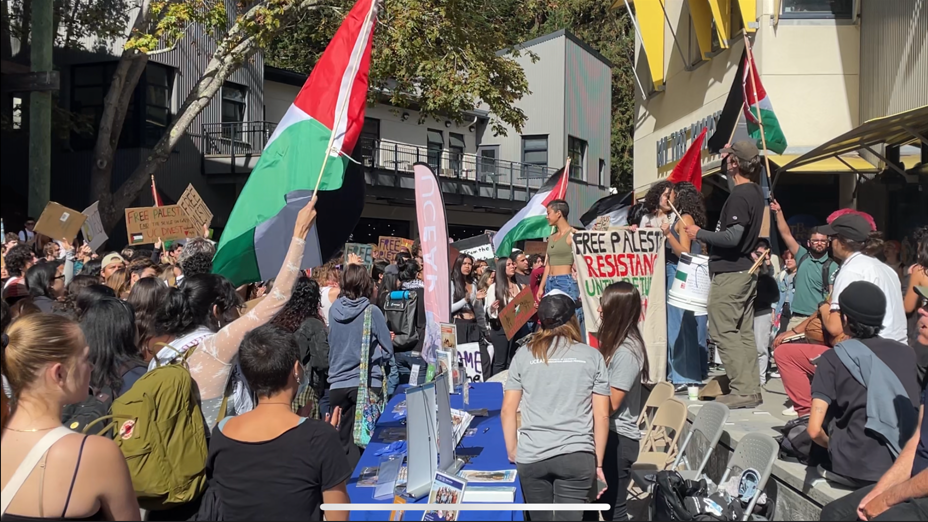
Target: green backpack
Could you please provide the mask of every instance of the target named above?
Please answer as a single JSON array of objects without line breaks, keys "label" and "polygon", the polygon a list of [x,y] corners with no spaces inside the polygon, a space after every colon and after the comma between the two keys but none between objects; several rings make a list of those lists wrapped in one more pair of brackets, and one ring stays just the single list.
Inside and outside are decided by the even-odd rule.
[{"label": "green backpack", "polygon": [[114,400],[111,416],[101,418],[86,428],[85,433],[96,423],[106,420],[112,421],[106,429],[116,428],[115,441],[125,456],[140,507],[150,510],[162,510],[176,507],[197,499],[206,489],[207,436],[204,418],[201,411],[195,384],[185,364],[173,364],[159,367],[143,375],[126,393]]}]

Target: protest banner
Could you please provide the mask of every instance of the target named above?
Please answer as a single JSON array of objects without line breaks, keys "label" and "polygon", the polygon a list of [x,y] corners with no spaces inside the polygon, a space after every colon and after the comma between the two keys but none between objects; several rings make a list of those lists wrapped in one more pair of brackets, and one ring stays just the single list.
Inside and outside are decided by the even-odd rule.
[{"label": "protest banner", "polygon": [[472,382],[483,382],[484,380],[482,365],[482,357],[479,343],[474,342],[472,343],[466,343],[457,345],[457,356],[460,363],[464,366],[466,374]]},{"label": "protest banner", "polygon": [[196,228],[192,221],[179,205],[167,205],[169,206],[126,208],[125,215],[129,245],[148,244],[154,244],[160,239],[164,241],[170,241],[196,237],[198,233]]},{"label": "protest banner", "polygon": [[102,223],[98,207],[99,201],[96,201],[82,212],[86,217],[86,221],[81,225],[81,232],[85,241],[89,244],[90,248],[94,251],[98,250],[109,238],[105,231]]},{"label": "protest banner", "polygon": [[491,238],[488,234],[484,233],[477,236],[465,239],[452,243],[451,246],[461,254],[468,254],[476,260],[490,260],[494,259],[494,253]]},{"label": "protest banner", "polygon": [[[642,296],[642,315],[639,325],[647,350],[650,367],[650,382],[666,381],[667,348],[666,339],[666,292],[664,246],[664,238],[661,230],[650,228],[640,228],[634,232],[626,228],[613,228],[607,231],[579,231],[573,235],[574,262],[578,275],[578,280],[588,336],[595,336],[600,329],[599,311],[600,299],[605,288],[614,282],[625,281],[634,285]],[[588,344],[596,345],[595,339],[590,338]]]},{"label": "protest banner", "polygon": [[347,266],[350,254],[357,254],[361,259],[362,263],[369,272],[371,271],[373,264],[373,252],[374,248],[373,245],[368,244],[350,243],[346,243],[344,261]]},{"label": "protest banner", "polygon": [[511,340],[536,312],[535,305],[535,298],[531,291],[530,287],[525,287],[507,306],[500,311],[499,318],[501,324],[506,334],[507,339]]},{"label": "protest banner", "polygon": [[181,196],[177,203],[187,215],[198,230],[212,223],[213,215],[192,184],[188,184],[187,188]]},{"label": "protest banner", "polygon": [[398,237],[386,236],[380,236],[378,242],[377,248],[375,250],[375,258],[385,260],[391,263],[393,262],[397,253],[403,252],[410,253],[413,245],[413,241],[408,239]]},{"label": "protest banner", "polygon": [[41,215],[34,228],[35,232],[46,236],[57,241],[64,239],[72,242],[77,235],[86,219],[86,215],[54,202],[49,202],[46,206]]}]

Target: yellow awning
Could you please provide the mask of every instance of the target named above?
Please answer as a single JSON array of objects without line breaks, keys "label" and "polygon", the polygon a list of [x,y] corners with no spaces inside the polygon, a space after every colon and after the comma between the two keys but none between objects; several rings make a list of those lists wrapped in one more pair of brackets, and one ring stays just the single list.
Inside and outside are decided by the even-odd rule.
[{"label": "yellow awning", "polygon": [[715,21],[720,47],[726,49],[730,47],[731,31],[731,0],[708,0]]},{"label": "yellow awning", "polygon": [[[812,163],[805,164],[798,167],[787,169],[791,172],[807,173],[811,172],[834,173],[843,173],[856,171],[862,173],[876,173],[880,170],[861,157],[855,155],[853,156],[841,157],[841,160],[835,157],[827,157]],[[770,161],[780,165],[787,165],[802,156],[785,154],[786,155],[770,155]]]},{"label": "yellow awning", "polygon": [[640,31],[642,43],[655,90],[663,90],[664,82],[664,29],[665,25],[663,0],[640,0],[636,3],[632,0],[613,0],[612,9],[617,9],[625,7],[626,1],[629,6],[635,6],[633,15]]},{"label": "yellow awning", "polygon": [[928,105],[915,109],[868,121],[853,129],[792,160],[781,167],[781,171],[796,170],[800,167],[831,157],[856,152],[884,144],[892,146],[898,146],[905,145],[919,140],[912,132],[928,137]]},{"label": "yellow awning", "polygon": [[750,33],[756,32],[757,19],[756,10],[756,0],[738,0],[738,4],[740,9],[745,32]]},{"label": "yellow awning", "polygon": [[700,52],[703,59],[708,60],[712,51],[711,35],[712,27],[712,13],[707,0],[688,0],[688,4],[693,23],[694,30]]}]

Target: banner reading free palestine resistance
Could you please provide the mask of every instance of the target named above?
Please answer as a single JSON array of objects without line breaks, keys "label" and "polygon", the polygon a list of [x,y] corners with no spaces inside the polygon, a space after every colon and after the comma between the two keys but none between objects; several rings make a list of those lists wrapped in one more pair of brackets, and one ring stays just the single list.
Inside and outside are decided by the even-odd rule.
[{"label": "banner reading free palestine resistance", "polygon": [[642,316],[638,324],[647,349],[650,371],[649,381],[654,382],[666,381],[667,346],[666,341],[666,295],[664,238],[660,229],[640,228],[634,232],[626,228],[612,228],[607,231],[577,231],[573,237],[574,262],[578,275],[578,280],[588,336],[596,334],[600,328],[599,306],[603,290],[614,282],[623,281],[629,282],[637,288],[642,297]]}]

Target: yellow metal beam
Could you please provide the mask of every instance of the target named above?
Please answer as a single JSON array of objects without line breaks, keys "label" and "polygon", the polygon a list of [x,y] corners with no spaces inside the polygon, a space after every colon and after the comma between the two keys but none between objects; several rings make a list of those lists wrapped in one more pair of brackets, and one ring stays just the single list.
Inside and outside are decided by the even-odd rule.
[{"label": "yellow metal beam", "polygon": [[756,32],[757,19],[756,10],[756,0],[738,0],[740,10],[742,17],[744,30],[748,33],[752,33]]},{"label": "yellow metal beam", "polygon": [[708,0],[713,16],[720,45],[720,47],[726,49],[730,47],[729,42],[731,38],[731,0]]},{"label": "yellow metal beam", "polygon": [[706,60],[710,59],[711,49],[712,14],[709,4],[707,0],[688,0],[688,4],[693,23],[693,27],[702,58]]},{"label": "yellow metal beam", "polygon": [[642,41],[655,89],[662,90],[664,83],[664,29],[665,25],[662,0],[639,0],[635,5],[635,15],[640,28]]}]

